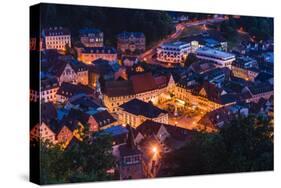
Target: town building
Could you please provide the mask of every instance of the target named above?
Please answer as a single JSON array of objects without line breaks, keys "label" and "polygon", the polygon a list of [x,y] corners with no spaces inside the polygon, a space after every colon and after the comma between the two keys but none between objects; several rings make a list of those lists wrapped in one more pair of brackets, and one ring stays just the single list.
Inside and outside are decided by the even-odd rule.
[{"label": "town building", "polygon": [[77,84],[79,83],[84,85],[88,85],[88,71],[86,66],[85,68],[85,65],[77,61],[62,61],[60,60],[56,62],[50,68],[49,70],[50,74],[51,74],[57,77],[60,86],[63,82],[73,83],[71,84]]},{"label": "town building", "polygon": [[158,61],[167,63],[174,64],[182,63],[186,58],[191,51],[191,45],[192,44],[179,41],[175,41],[177,42],[166,43],[157,48],[157,59]]},{"label": "town building", "polygon": [[117,124],[117,120],[106,110],[105,110],[98,112],[92,115],[95,120],[97,123],[98,128],[99,130],[103,130],[111,127]]},{"label": "town building", "polygon": [[116,61],[117,61],[117,55],[116,50],[112,47],[86,47],[81,50],[81,51],[78,55],[78,59],[84,63],[86,64],[90,64],[94,61],[100,59],[106,60],[111,62]]},{"label": "town building", "polygon": [[138,149],[134,141],[134,135],[132,129],[133,128],[129,128],[128,138],[126,143],[117,145],[116,148],[117,148],[115,153],[114,151],[114,154],[117,159],[118,163],[118,167],[120,178],[121,180],[132,179],[137,179],[144,178],[147,176],[145,170],[145,166],[143,157],[143,153]]},{"label": "town building", "polygon": [[146,44],[145,40],[145,36],[144,33],[140,32],[122,32],[117,35],[117,49],[118,53],[127,54],[139,54],[145,51]]},{"label": "town building", "polygon": [[258,84],[254,84],[250,86],[246,86],[242,91],[242,94],[244,98],[247,102],[258,102],[261,98],[268,99],[273,96],[274,92],[273,85],[272,85],[268,83],[260,83]]},{"label": "town building", "polygon": [[138,127],[140,124],[147,120],[152,120],[158,122],[167,124],[168,122],[168,112],[159,108],[155,106],[151,103],[148,103],[138,99],[133,99],[128,102],[123,104],[119,106],[120,109],[118,115],[119,121],[123,124],[127,124],[133,127],[134,128]]},{"label": "town building", "polygon": [[257,61],[254,59],[247,56],[243,57],[240,57],[235,60],[232,64],[231,71],[232,69],[233,76],[244,79],[244,80],[249,81],[255,81],[255,78],[259,75],[260,71],[257,67]]},{"label": "town building", "polygon": [[31,129],[30,130],[30,140],[37,141],[46,141],[50,143],[55,144],[57,143],[56,136],[56,130],[54,124],[56,124],[56,118],[57,112],[55,107],[53,103],[49,102],[50,103],[42,103],[41,106],[41,116],[40,123],[33,124]]},{"label": "town building", "polygon": [[116,125],[111,127],[105,129],[104,128],[102,133],[103,133],[111,135],[111,136],[113,140],[113,141],[112,145],[115,146],[117,145],[126,143],[128,138],[128,134],[129,132],[127,128],[123,126],[119,125]]},{"label": "town building", "polygon": [[123,104],[135,98],[147,102],[151,101],[156,104],[160,100],[161,96],[173,90],[175,86],[175,82],[172,75],[154,76],[150,73],[142,73],[131,76],[128,80],[118,81],[109,81],[105,83],[103,94],[103,100],[105,105],[109,110],[111,112],[118,112],[118,107]]},{"label": "town building", "polygon": [[195,53],[196,53],[197,58],[202,59],[209,60],[215,62],[218,67],[227,67],[230,69],[231,69],[231,65],[232,63],[235,59],[235,55],[233,54],[218,50],[206,47],[200,47],[202,48],[198,48]]},{"label": "town building", "polygon": [[59,88],[59,84],[57,79],[55,77],[51,78],[47,78],[49,77],[41,79],[40,92],[40,101],[44,103],[46,103],[51,102],[56,103],[57,99],[56,98],[56,94]]},{"label": "town building", "polygon": [[142,141],[147,139],[156,138],[164,150],[163,152],[169,152],[178,149],[186,144],[187,140],[189,142],[192,137],[193,131],[188,130],[183,128],[168,124],[161,123],[149,120],[147,120],[144,122],[136,128],[135,139],[135,143],[140,145]]},{"label": "town building", "polygon": [[59,103],[63,103],[67,102],[68,99],[79,94],[94,95],[94,90],[87,86],[79,84],[72,84],[67,82],[63,82],[58,90],[56,96],[57,94],[57,102]]},{"label": "town building", "polygon": [[52,28],[47,28],[42,31],[42,35],[44,39],[46,49],[53,49],[62,50],[64,51],[67,44],[70,48],[71,46],[71,35],[70,31],[66,28],[60,27],[54,27]]},{"label": "town building", "polygon": [[85,47],[103,47],[103,32],[101,30],[92,28],[84,28],[79,31],[80,41]]},{"label": "town building", "polygon": [[39,123],[32,127],[30,133],[30,140],[43,141],[47,141],[54,144],[56,143],[56,135],[53,131],[46,123],[42,122],[40,125]]}]

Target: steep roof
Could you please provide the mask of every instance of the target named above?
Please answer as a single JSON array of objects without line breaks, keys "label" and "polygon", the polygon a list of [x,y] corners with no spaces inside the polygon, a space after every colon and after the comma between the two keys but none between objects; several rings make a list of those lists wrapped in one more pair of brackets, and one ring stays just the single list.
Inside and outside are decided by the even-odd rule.
[{"label": "steep roof", "polygon": [[133,89],[135,93],[140,93],[152,90],[157,89],[157,85],[155,81],[154,77],[153,77],[151,72],[148,72],[150,73],[139,74],[131,76],[130,79],[132,81]]},{"label": "steep roof", "polygon": [[138,115],[142,115],[142,116],[150,118],[154,118],[158,117],[161,113],[167,113],[166,111],[159,108],[155,106],[151,103],[147,103],[138,99],[133,99],[128,102],[121,105],[120,107],[125,111],[138,116]]},{"label": "steep roof", "polygon": [[149,136],[156,135],[161,127],[163,126],[167,131],[170,135],[172,137],[177,140],[184,140],[190,138],[190,137],[194,131],[188,130],[183,128],[168,124],[165,124],[149,120],[147,120],[144,122],[136,128],[136,131],[141,133],[143,135]]},{"label": "steep roof", "polygon": [[93,90],[89,87],[81,84],[77,84],[77,85],[65,82],[63,82],[60,87],[58,91],[57,90],[57,94],[64,96],[71,97],[75,95],[84,93],[85,94],[93,94]]},{"label": "steep roof", "polygon": [[93,114],[93,116],[96,121],[99,125],[99,127],[103,127],[112,123],[116,122],[117,120],[106,110]]},{"label": "steep roof", "polygon": [[105,85],[104,92],[107,96],[111,97],[124,96],[133,95],[134,93],[131,81],[123,80],[121,81],[109,81],[105,82]]}]

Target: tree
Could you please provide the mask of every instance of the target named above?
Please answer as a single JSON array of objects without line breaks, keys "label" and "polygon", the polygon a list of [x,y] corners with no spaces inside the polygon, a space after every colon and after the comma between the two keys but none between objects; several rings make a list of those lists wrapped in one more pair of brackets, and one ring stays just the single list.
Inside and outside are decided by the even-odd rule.
[{"label": "tree", "polygon": [[61,183],[74,182],[97,181],[111,180],[114,177],[107,173],[107,170],[111,169],[115,167],[115,160],[112,154],[112,138],[108,135],[99,133],[92,136],[86,134],[82,141],[78,141],[71,145],[66,150],[62,150],[58,145],[53,145],[46,142],[40,142],[40,179],[42,184],[48,184]]},{"label": "tree", "polygon": [[223,127],[222,129],[215,133],[195,133],[191,141],[187,143],[184,147],[169,154],[164,158],[163,165],[164,171],[169,173],[164,173],[163,176],[172,176],[195,175],[202,174],[223,173],[256,171],[273,170],[273,128],[271,124],[268,120],[253,116],[250,116],[246,118],[239,117]]}]

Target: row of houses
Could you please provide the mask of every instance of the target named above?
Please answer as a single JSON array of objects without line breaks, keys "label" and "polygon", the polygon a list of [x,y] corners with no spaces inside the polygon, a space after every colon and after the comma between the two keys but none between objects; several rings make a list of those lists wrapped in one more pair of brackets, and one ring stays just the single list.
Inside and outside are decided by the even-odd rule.
[{"label": "row of houses", "polygon": [[72,43],[71,34],[70,30],[64,27],[50,27],[42,30],[42,39],[43,43],[42,48],[47,50],[51,49],[55,49],[59,51],[66,51],[67,46],[70,47],[74,47],[77,51],[78,59],[86,64],[90,64],[91,62],[101,58],[105,60],[112,61],[117,61],[117,54],[130,55],[138,55],[144,52],[146,44],[145,41],[145,35],[141,32],[127,32],[125,31],[117,34],[117,50],[112,47],[104,46],[104,36],[103,32],[99,29],[91,28],[84,28],[79,31],[79,37],[80,41]]}]

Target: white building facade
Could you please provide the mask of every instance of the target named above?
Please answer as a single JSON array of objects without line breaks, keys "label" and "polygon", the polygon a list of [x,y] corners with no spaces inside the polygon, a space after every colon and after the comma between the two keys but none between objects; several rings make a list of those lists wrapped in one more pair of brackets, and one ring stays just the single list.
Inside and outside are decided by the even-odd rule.
[{"label": "white building facade", "polygon": [[175,42],[169,43],[164,44],[157,48],[157,59],[158,61],[167,63],[176,64],[183,62],[191,51],[191,45],[192,44],[179,41]]}]

